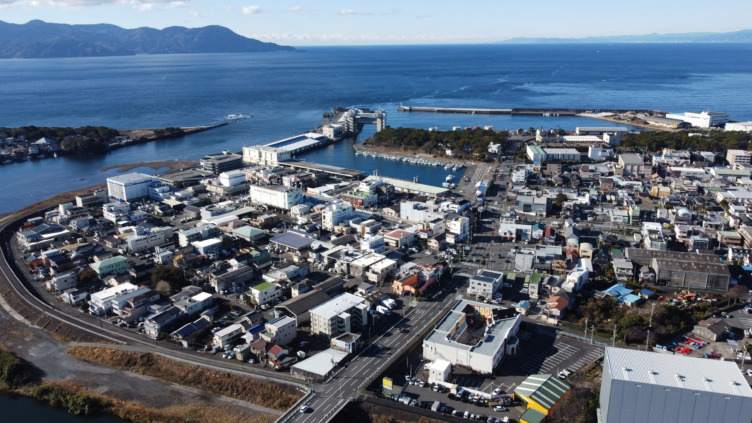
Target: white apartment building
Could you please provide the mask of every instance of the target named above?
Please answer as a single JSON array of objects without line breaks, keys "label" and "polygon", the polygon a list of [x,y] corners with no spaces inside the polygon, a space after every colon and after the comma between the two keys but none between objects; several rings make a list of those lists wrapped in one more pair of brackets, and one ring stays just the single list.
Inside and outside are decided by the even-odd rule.
[{"label": "white apartment building", "polygon": [[[465,217],[458,217],[447,222],[447,240],[450,244],[459,243],[464,241],[469,235],[469,219]],[[449,241],[450,236],[452,238],[452,242]]]},{"label": "white apartment building", "polygon": [[303,197],[302,190],[298,188],[292,188],[279,185],[262,186],[252,185],[250,188],[250,197],[253,204],[258,204],[281,209],[288,210],[292,207],[302,202]]},{"label": "white apartment building", "polygon": [[260,337],[266,342],[273,343],[284,346],[295,340],[296,336],[296,320],[288,316],[284,316],[271,320],[265,324],[265,330],[260,333]]},{"label": "white apartment building", "polygon": [[136,234],[126,237],[126,243],[131,252],[134,253],[150,249],[171,242],[173,238],[173,228],[169,226],[161,227],[148,229],[138,228]]},{"label": "white apartment building", "polygon": [[322,227],[327,230],[331,230],[344,221],[346,217],[352,215],[354,210],[352,204],[344,201],[337,201],[326,206],[322,212]]},{"label": "white apartment building", "polygon": [[215,333],[213,339],[213,345],[219,348],[224,349],[237,339],[245,332],[244,327],[240,324],[233,324]]},{"label": "white apartment building", "polygon": [[504,276],[502,272],[499,272],[487,270],[481,270],[479,273],[471,277],[469,281],[469,285],[467,291],[468,295],[482,296],[488,299],[492,298],[494,293],[498,291],[499,287],[502,285]]},{"label": "white apartment building", "polygon": [[529,173],[528,169],[523,168],[521,169],[516,169],[512,174],[512,182],[515,184],[526,184]]},{"label": "white apartment building", "polygon": [[126,203],[116,202],[111,202],[103,205],[103,217],[111,222],[116,223],[121,221],[125,221],[129,220],[130,205]]},{"label": "white apartment building", "polygon": [[750,165],[751,160],[752,156],[748,151],[742,150],[728,150],[727,152],[726,159],[729,163],[729,167],[733,169],[738,169],[745,165]]},{"label": "white apartment building", "polygon": [[108,288],[98,292],[91,294],[89,302],[91,314],[100,315],[110,311],[112,307],[111,300],[126,293],[138,290],[137,286],[130,283],[125,283],[114,287]]},{"label": "white apartment building", "polygon": [[348,293],[344,293],[310,310],[311,322],[311,334],[324,335],[332,338],[348,332],[361,332],[368,322],[368,312],[369,306],[365,299]]},{"label": "white apartment building", "polygon": [[158,181],[158,179],[150,175],[134,172],[126,174],[114,176],[107,179],[108,195],[109,197],[118,201],[125,201],[125,202],[137,200],[149,196],[149,188],[151,184]]},{"label": "white apartment building", "polygon": [[220,232],[218,227],[213,224],[204,224],[191,229],[178,231],[178,242],[181,247],[187,247],[193,243],[191,242],[203,240],[213,237],[217,237]]}]

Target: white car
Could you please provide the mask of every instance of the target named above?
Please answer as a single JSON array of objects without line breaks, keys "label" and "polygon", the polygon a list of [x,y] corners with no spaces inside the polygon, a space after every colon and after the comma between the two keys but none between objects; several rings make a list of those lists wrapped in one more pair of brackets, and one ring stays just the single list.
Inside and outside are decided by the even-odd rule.
[{"label": "white car", "polygon": [[300,413],[307,413],[309,411],[309,407],[306,405],[302,405],[300,408]]},{"label": "white car", "polygon": [[752,377],[752,369],[746,369],[746,373],[748,377],[749,376]]},{"label": "white car", "polygon": [[504,391],[500,388],[495,388],[497,389],[494,389],[493,393],[494,395],[498,395],[502,393]]}]

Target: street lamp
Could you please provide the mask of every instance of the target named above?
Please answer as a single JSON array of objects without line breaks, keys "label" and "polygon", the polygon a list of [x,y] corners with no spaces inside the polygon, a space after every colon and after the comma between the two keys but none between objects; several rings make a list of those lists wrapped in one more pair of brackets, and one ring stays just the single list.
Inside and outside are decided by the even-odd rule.
[{"label": "street lamp", "polygon": [[591,344],[593,343],[594,329],[595,329],[593,324],[591,327]]}]

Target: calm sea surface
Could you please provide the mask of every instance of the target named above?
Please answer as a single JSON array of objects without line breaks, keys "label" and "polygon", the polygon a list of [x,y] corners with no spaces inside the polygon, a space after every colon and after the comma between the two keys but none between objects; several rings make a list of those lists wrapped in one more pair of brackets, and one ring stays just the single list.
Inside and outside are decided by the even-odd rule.
[{"label": "calm sea surface", "polygon": [[[56,193],[101,183],[115,172],[103,173],[100,168],[114,164],[173,159],[196,159],[225,149],[239,151],[243,145],[267,143],[317,127],[322,113],[334,106],[382,107],[387,110],[389,125],[418,128],[487,125],[510,129],[534,127],[573,129],[577,126],[605,126],[609,123],[580,118],[421,114],[396,112],[397,105],[499,108],[522,107],[652,108],[669,111],[712,110],[728,112],[733,120],[752,120],[752,45],[639,45],[465,46],[351,47],[308,48],[286,53],[177,55],[0,61],[0,127],[101,125],[125,129],[218,124],[229,114],[250,113],[254,118],[190,137],[125,148],[103,156],[53,159],[0,166],[0,213],[15,210]],[[305,159],[409,179],[417,175],[422,182],[439,185],[446,173],[435,168],[353,156],[351,139],[305,155]],[[58,414],[29,400],[0,397],[0,410],[18,414],[7,421],[65,421],[65,413]],[[366,127],[359,140],[373,134],[373,128]],[[41,413],[38,419],[29,420],[30,413]]]},{"label": "calm sea surface", "polygon": [[[399,104],[452,107],[532,107],[653,108],[672,111],[709,109],[728,112],[734,120],[752,120],[749,97],[752,93],[752,45],[580,45],[524,46],[509,45],[305,48],[292,53],[172,55],[0,61],[0,127],[101,125],[119,128],[146,128],[202,125],[220,123],[228,114],[249,113],[255,117],[198,135],[121,149],[104,156],[59,159],[0,166],[0,212],[11,211],[54,194],[103,182],[111,173],[99,172],[102,167],[114,164],[169,159],[194,159],[226,149],[238,151],[245,145],[265,143],[300,133],[319,124],[322,113],[334,106],[381,107],[388,111],[388,123],[393,126],[449,129],[453,126],[491,125],[510,129],[536,127],[573,129],[581,125],[604,126],[608,123],[583,118],[423,114],[396,112]],[[445,175],[431,167],[403,165],[384,160],[356,158],[348,141],[306,155],[306,159],[409,179],[417,175],[423,183],[440,184]],[[371,135],[373,128],[366,127],[359,140]]]}]

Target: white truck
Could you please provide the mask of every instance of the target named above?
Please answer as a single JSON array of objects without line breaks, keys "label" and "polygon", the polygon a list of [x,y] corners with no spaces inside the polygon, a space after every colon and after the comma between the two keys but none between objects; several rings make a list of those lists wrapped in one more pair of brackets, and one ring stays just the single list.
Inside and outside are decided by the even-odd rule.
[{"label": "white truck", "polygon": [[376,307],[376,311],[380,314],[385,315],[385,316],[390,314],[390,310],[388,308],[381,305],[379,305]]},{"label": "white truck", "polygon": [[388,298],[384,298],[386,299],[381,300],[381,304],[391,310],[392,308],[393,310],[396,306],[396,302],[394,299]]}]

